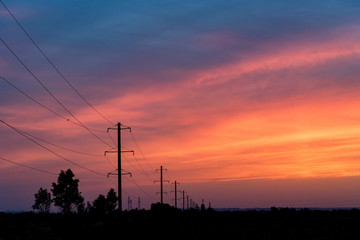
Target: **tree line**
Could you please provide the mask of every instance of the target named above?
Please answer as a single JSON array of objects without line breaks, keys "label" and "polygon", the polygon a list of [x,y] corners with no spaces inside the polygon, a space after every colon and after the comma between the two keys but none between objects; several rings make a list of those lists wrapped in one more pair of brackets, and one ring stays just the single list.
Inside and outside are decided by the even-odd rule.
[{"label": "tree line", "polygon": [[85,206],[84,199],[81,194],[78,187],[79,183],[79,179],[75,179],[75,174],[69,169],[66,171],[61,170],[56,183],[54,181],[52,184],[51,193],[46,189],[40,188],[34,195],[35,201],[32,207],[35,210],[37,210],[42,213],[50,213],[50,208],[52,203],[61,210],[61,212],[65,214],[76,213],[85,213],[106,214],[114,213],[117,206],[117,195],[114,189],[111,188],[107,194],[107,196],[100,194],[92,203],[92,204],[88,201]]}]

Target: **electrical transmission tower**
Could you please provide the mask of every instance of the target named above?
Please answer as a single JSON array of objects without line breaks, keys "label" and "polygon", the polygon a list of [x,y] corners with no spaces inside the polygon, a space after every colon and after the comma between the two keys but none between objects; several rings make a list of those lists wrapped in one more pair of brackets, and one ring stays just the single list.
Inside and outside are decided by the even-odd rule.
[{"label": "electrical transmission tower", "polygon": [[178,185],[180,184],[175,181],[173,184],[174,184],[175,188],[175,190],[170,192],[174,192],[175,194],[175,200],[174,198],[175,202],[175,208],[177,208],[177,202],[178,198],[177,197],[177,193],[180,192],[181,194],[181,191],[177,191],[177,185]]},{"label": "electrical transmission tower", "polygon": [[131,133],[131,128],[123,125],[120,123],[116,124],[117,127],[111,127],[107,129],[107,133],[110,130],[117,130],[117,134],[118,134],[117,138],[118,142],[117,151],[105,151],[105,156],[107,152],[108,153],[117,153],[118,155],[118,165],[117,174],[116,174],[112,172],[107,175],[118,175],[118,207],[120,212],[122,212],[122,185],[121,176],[124,175],[129,174],[131,175],[132,174],[128,172],[124,173],[120,172],[122,171],[121,166],[121,153],[126,152],[132,152],[134,155],[134,151],[131,150],[127,151],[122,151],[121,148],[121,131],[124,130],[129,130]]},{"label": "electrical transmission tower", "polygon": [[[160,190],[161,200],[161,204],[163,204],[163,183],[164,181],[169,183],[169,180],[163,180],[163,170],[167,171],[167,169],[163,169],[162,165],[160,168],[161,169],[156,169],[156,171],[160,170],[160,181],[154,181],[154,183],[156,182],[160,182]],[[157,194],[159,193],[158,191]]]}]

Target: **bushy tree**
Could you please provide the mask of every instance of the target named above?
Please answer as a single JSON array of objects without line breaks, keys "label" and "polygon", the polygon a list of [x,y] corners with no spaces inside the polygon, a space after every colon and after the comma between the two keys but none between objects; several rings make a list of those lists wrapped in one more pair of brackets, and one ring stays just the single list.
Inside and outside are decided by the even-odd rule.
[{"label": "bushy tree", "polygon": [[100,194],[97,199],[96,198],[93,202],[93,212],[97,214],[106,214],[106,199],[104,195]]},{"label": "bushy tree", "polygon": [[52,200],[51,201],[51,196],[50,191],[49,193],[47,189],[43,189],[41,187],[35,195],[34,193],[35,198],[35,202],[33,206],[31,207],[35,210],[39,210],[42,213],[49,213]]},{"label": "bushy tree", "polygon": [[79,180],[74,178],[75,175],[73,173],[69,168],[65,173],[62,169],[59,175],[56,183],[53,182],[51,191],[52,191],[54,199],[53,199],[55,206],[59,206],[63,213],[67,214],[73,212],[75,209],[80,210],[84,205],[84,199],[79,191],[78,186]]},{"label": "bushy tree", "polygon": [[79,204],[77,206],[77,212],[81,214],[85,213],[86,212],[86,208],[85,204],[84,199],[81,195],[80,198],[82,199],[79,199]]},{"label": "bushy tree", "polygon": [[110,213],[114,212],[116,207],[118,203],[118,198],[116,193],[114,189],[112,188],[111,188],[107,195],[106,202],[106,209],[108,213]]},{"label": "bushy tree", "polygon": [[100,214],[108,214],[114,212],[117,205],[117,201],[118,199],[115,191],[113,190],[115,189],[110,189],[106,197],[104,195],[100,194],[97,199],[94,200],[91,208],[93,212],[93,213]]}]

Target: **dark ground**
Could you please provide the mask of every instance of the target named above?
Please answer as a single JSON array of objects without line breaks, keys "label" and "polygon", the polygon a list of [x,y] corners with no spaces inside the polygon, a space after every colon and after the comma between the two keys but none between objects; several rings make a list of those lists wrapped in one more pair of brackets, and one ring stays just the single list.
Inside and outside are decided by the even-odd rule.
[{"label": "dark ground", "polygon": [[31,213],[9,214],[0,212],[0,239],[105,239],[140,239],[144,238],[151,239],[267,239],[347,239],[360,239],[360,210],[353,210],[319,211],[304,209],[300,210],[290,209],[273,209],[269,211],[216,212],[212,211],[201,212],[196,210],[183,212],[174,210],[170,211],[135,211],[125,212],[120,216],[116,214],[104,216],[88,215],[72,215],[52,214],[46,215]]}]

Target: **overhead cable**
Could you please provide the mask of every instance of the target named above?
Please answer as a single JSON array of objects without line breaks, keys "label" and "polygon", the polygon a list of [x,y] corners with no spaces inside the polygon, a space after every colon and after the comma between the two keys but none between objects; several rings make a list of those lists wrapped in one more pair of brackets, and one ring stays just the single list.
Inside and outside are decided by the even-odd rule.
[{"label": "overhead cable", "polygon": [[30,137],[23,133],[18,129],[9,124],[2,120],[0,120],[0,122],[7,126],[21,135],[37,145],[43,148],[51,153],[68,162],[76,166],[85,170],[101,176],[105,176],[106,178],[106,174],[101,173],[90,169],[75,162],[59,154],[43,145]]},{"label": "overhead cable", "polygon": [[[42,107],[56,116],[63,119],[64,120],[73,124],[84,128],[85,127],[76,122],[60,114],[46,106],[22,90],[6,79],[2,76],[0,74],[0,79],[2,80],[9,85],[25,96],[29,99]],[[89,128],[91,130],[95,132],[102,133],[106,134],[106,131],[102,131],[97,129]]]},{"label": "overhead cable", "polygon": [[30,74],[42,87],[64,110],[69,114],[82,126],[95,137],[106,145],[110,147],[112,146],[110,145],[98,136],[90,129],[83,124],[64,104],[49,90],[29,68],[17,55],[4,40],[0,37],[0,40],[12,54],[21,64]]},{"label": "overhead cable", "polygon": [[102,114],[77,90],[70,82],[61,72],[50,59],[25,29],[10,10],[5,4],[2,0],[0,0],[1,3],[17,24],[22,30],[30,40],[43,56],[47,61],[60,76],[76,93],[84,102],[88,105],[99,115],[105,120],[111,124],[114,124]]},{"label": "overhead cable", "polygon": [[13,161],[2,157],[0,157],[0,160],[8,162],[14,164],[30,169],[41,172],[53,175],[58,175],[58,174],[45,170],[44,170],[37,168],[27,165]]}]

